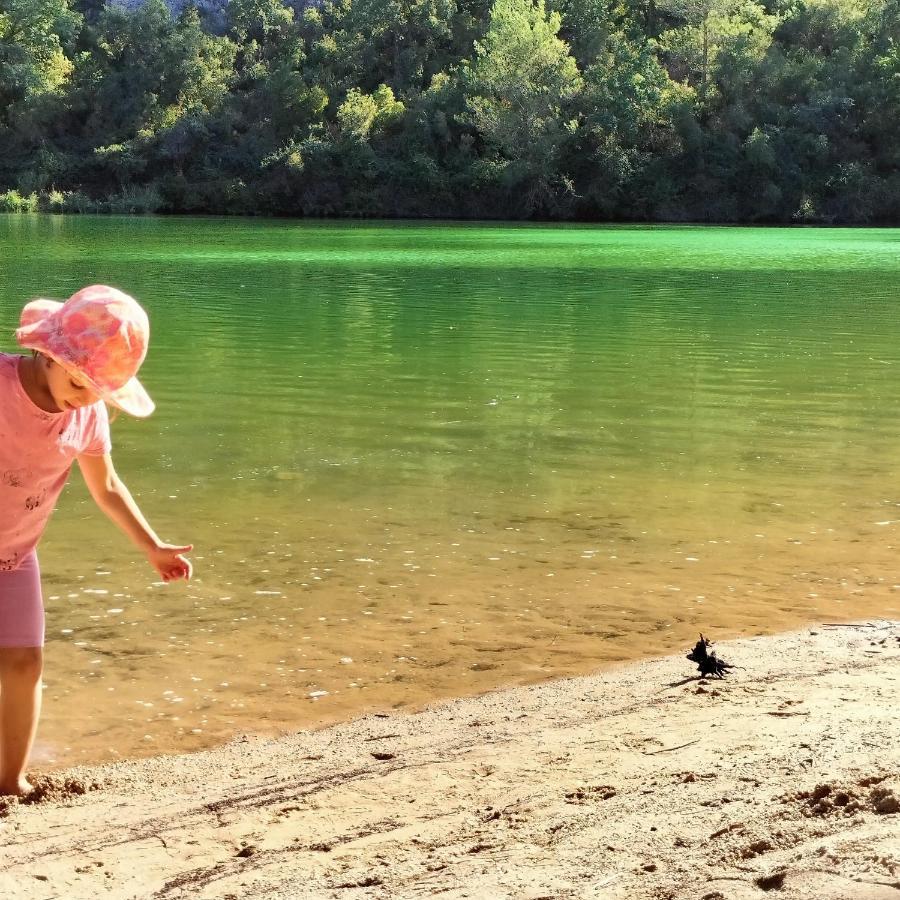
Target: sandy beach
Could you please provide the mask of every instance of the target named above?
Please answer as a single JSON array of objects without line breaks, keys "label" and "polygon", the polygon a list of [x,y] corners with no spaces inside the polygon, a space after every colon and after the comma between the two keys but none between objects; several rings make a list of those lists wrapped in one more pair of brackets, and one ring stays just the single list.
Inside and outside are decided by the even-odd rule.
[{"label": "sandy beach", "polygon": [[801,900],[895,900],[900,889],[900,622],[874,621],[849,625],[824,623],[787,635],[724,641],[714,649],[739,667],[724,680],[698,680],[692,663],[677,655],[603,670],[593,675],[451,701],[414,714],[380,713],[330,728],[272,739],[242,737],[211,751],[46,773],[36,802],[0,801],[0,895],[13,898],[342,898],[625,898],[741,900],[769,895]]}]

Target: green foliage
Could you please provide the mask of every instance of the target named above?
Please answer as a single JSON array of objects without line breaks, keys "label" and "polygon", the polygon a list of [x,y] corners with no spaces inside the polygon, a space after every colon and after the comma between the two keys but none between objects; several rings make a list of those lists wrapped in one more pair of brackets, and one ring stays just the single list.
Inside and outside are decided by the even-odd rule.
[{"label": "green foliage", "polygon": [[38,197],[34,194],[24,196],[15,190],[11,190],[4,193],[0,193],[0,212],[14,213],[35,212],[38,208]]},{"label": "green foliage", "polygon": [[239,44],[244,47],[252,41],[259,46],[266,46],[293,22],[293,11],[278,0],[230,0],[227,8],[230,26]]},{"label": "green foliage", "polygon": [[701,114],[707,114],[718,93],[734,94],[741,91],[770,47],[779,16],[768,14],[764,5],[751,0],[668,0],[666,7],[670,14],[682,21],[680,25],[664,32],[660,39],[660,46],[676,74],[697,90]]},{"label": "green foliage", "polygon": [[0,0],[0,211],[259,214],[337,216],[555,217],[804,223],[897,223],[900,211],[900,0],[326,0],[306,7],[279,0],[230,0],[223,27],[211,28],[191,6],[174,19],[163,0],[147,0],[131,11],[94,0]]},{"label": "green foliage", "polygon": [[366,141],[371,134],[382,132],[398,122],[402,117],[405,109],[403,104],[395,99],[392,89],[385,85],[381,85],[372,95],[367,95],[354,88],[349,91],[345,100],[337,110],[336,118],[341,134],[358,141]]},{"label": "green foliage", "polygon": [[72,72],[73,64],[65,50],[72,40],[81,22],[81,17],[71,10],[66,0],[0,0],[0,118],[15,104],[34,99],[44,94],[60,90]]},{"label": "green foliage", "polygon": [[557,37],[560,26],[559,13],[546,13],[543,0],[496,0],[492,9],[490,27],[483,39],[475,44],[476,60],[469,68],[470,107],[473,123],[488,143],[504,155],[513,157],[527,149],[532,142],[560,129],[563,105],[577,94],[582,84],[575,60],[569,55],[567,45]]},{"label": "green foliage", "polygon": [[326,0],[320,12],[307,9],[304,29],[311,57],[331,85],[344,92],[354,86],[368,93],[380,84],[390,85],[396,96],[405,98],[407,94],[424,90],[433,75],[445,68],[454,58],[453,35],[462,23],[456,3],[449,0]]},{"label": "green foliage", "polygon": [[558,36],[561,20],[559,13],[547,13],[543,0],[495,0],[491,13],[490,27],[482,40],[475,43],[475,60],[466,68],[469,120],[493,157],[480,174],[489,182],[520,195],[523,212],[527,215],[537,210],[556,212],[564,194],[571,193],[571,185],[565,174],[558,171],[557,161],[560,147],[574,127],[566,118],[569,105],[583,87],[583,80],[568,47]]},{"label": "green foliage", "polygon": [[52,190],[47,194],[39,197],[39,208],[42,212],[55,213],[60,213],[64,211],[66,202],[66,196],[61,192],[56,190]]}]

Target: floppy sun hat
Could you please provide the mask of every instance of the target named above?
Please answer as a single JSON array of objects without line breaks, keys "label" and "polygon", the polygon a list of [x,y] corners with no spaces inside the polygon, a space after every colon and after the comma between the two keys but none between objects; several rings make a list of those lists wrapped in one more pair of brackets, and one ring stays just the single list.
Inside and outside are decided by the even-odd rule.
[{"label": "floppy sun hat", "polygon": [[148,417],[154,410],[154,403],[135,376],[146,356],[149,339],[149,322],[145,311],[132,297],[114,288],[102,285],[92,285],[79,290],[63,303],[42,299],[29,302],[22,311],[16,337],[22,347],[36,350],[48,356],[110,404],[136,417]]}]

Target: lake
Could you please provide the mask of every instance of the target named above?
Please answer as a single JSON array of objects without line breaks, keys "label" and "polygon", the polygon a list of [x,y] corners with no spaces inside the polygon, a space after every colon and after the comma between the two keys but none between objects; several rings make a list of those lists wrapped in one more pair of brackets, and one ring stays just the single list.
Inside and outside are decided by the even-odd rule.
[{"label": "lake", "polygon": [[86,283],[107,282],[134,294],[150,312],[154,339],[141,378],[159,407],[145,422],[119,417],[113,427],[116,466],[161,537],[195,544],[195,580],[166,586],[91,502],[76,472],[40,546],[47,612],[46,693],[35,763],[64,764],[202,748],[240,733],[274,733],[508,685],[585,672],[619,661],[689,649],[701,631],[715,639],[900,612],[897,542],[900,534],[900,230],[308,222],[245,219],[0,216],[0,349],[12,352],[19,309],[32,296],[66,297]]}]

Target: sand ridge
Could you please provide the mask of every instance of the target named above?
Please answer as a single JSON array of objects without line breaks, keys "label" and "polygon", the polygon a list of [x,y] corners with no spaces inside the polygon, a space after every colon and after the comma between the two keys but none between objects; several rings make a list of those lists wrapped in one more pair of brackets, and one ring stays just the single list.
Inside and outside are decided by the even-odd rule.
[{"label": "sand ridge", "polygon": [[742,667],[723,679],[698,680],[682,655],[606,669],[598,674],[453,701],[410,715],[382,713],[316,732],[302,732],[273,740],[245,736],[213,751],[51,773],[41,802],[9,805],[0,823],[0,893],[18,898],[381,898],[627,898],[727,900],[781,896],[797,900],[898,900],[900,892],[900,622],[813,627],[784,636],[741,639],[714,646],[722,657]]}]

